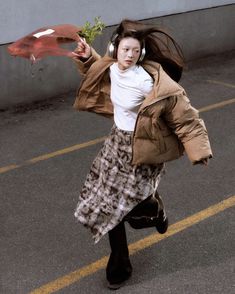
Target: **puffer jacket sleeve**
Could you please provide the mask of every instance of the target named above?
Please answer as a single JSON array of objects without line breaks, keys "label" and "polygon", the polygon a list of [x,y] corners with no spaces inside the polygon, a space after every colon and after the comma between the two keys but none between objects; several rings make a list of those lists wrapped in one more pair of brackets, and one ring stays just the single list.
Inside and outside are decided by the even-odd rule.
[{"label": "puffer jacket sleeve", "polygon": [[77,68],[79,72],[82,76],[85,76],[90,67],[93,63],[101,58],[101,56],[96,52],[94,48],[91,47],[91,54],[90,58],[85,61],[83,61],[78,58],[74,57],[73,59],[75,62],[77,66]]},{"label": "puffer jacket sleeve", "polygon": [[163,116],[169,126],[174,132],[178,137],[184,146],[186,152],[191,162],[195,164],[203,159],[212,157],[212,152],[208,136],[207,130],[205,126],[204,122],[199,116],[199,111],[193,107],[190,102],[185,93],[165,99],[165,108]]}]

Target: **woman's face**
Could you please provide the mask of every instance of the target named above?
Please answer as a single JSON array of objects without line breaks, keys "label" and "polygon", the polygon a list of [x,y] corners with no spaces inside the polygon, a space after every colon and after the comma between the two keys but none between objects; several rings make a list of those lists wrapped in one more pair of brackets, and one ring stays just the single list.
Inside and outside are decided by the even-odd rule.
[{"label": "woman's face", "polygon": [[136,39],[131,37],[127,37],[125,38],[124,38],[120,41],[117,52],[117,60],[119,69],[123,70],[127,69],[132,66],[136,64],[139,58],[141,49],[140,42]]}]

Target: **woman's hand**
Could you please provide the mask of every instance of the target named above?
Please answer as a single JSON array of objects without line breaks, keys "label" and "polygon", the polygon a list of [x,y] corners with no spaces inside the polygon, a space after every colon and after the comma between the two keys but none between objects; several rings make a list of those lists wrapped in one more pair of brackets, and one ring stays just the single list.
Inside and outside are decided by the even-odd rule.
[{"label": "woman's hand", "polygon": [[207,158],[201,160],[202,164],[206,165],[206,167],[209,163],[209,159]]},{"label": "woman's hand", "polygon": [[203,165],[208,166],[209,162],[209,158],[204,158],[199,161],[196,161],[195,164],[205,164]]},{"label": "woman's hand", "polygon": [[84,59],[88,59],[91,55],[91,48],[87,43],[85,39],[80,38],[80,39],[77,44],[77,48],[75,49],[73,53],[74,57]]}]

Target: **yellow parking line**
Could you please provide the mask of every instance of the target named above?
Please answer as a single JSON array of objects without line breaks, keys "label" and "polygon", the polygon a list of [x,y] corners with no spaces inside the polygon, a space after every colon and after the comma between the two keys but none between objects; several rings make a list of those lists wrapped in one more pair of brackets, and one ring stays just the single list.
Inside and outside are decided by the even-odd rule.
[{"label": "yellow parking line", "polygon": [[221,82],[222,81],[210,80],[211,79],[207,80],[207,82],[215,84],[221,85],[232,88],[235,88],[235,85],[227,83]]},{"label": "yellow parking line", "polygon": [[[129,245],[130,254],[132,255],[157,243],[186,229],[194,225],[227,209],[235,205],[235,194],[229,198],[220,202],[182,220],[170,226],[167,232],[163,235],[156,233],[150,235],[136,242]],[[108,260],[108,256],[106,256],[92,263],[66,275],[55,280],[37,289],[33,290],[30,294],[46,294],[53,293],[70,285],[80,280],[85,277],[95,273],[100,270],[105,268]]]},{"label": "yellow parking line", "polygon": [[[28,160],[20,164],[13,164],[8,166],[0,167],[0,174],[2,174],[12,170],[20,168],[24,166],[30,165],[45,160],[61,155],[74,151],[94,145],[101,142],[105,140],[106,137],[101,137],[90,141],[79,144],[50,153],[39,156]],[[199,112],[204,112],[225,106],[230,104],[235,103],[235,98],[234,98],[214,104],[203,107],[199,109]]]},{"label": "yellow parking line", "polygon": [[11,165],[3,167],[0,168],[0,174],[2,174],[14,169],[29,165],[45,160],[61,155],[74,151],[88,147],[104,141],[106,137],[101,137],[90,141],[79,144],[66,148],[50,153],[46,154],[30,159],[26,161],[21,164],[16,165],[16,164]]},{"label": "yellow parking line", "polygon": [[13,164],[11,165],[10,165],[3,167],[0,168],[0,174],[5,173],[11,170],[17,169],[18,168],[22,166],[14,164]]},{"label": "yellow parking line", "polygon": [[46,160],[50,158],[65,154],[71,152],[88,147],[96,144],[101,142],[105,140],[106,137],[101,137],[90,141],[68,147],[61,150],[56,151],[51,153],[42,155],[34,158],[27,161],[25,162],[30,164],[36,163],[40,161]]},{"label": "yellow parking line", "polygon": [[199,112],[205,112],[213,109],[220,108],[227,105],[235,103],[235,98],[233,98],[231,99],[217,103],[203,107],[199,109]]}]

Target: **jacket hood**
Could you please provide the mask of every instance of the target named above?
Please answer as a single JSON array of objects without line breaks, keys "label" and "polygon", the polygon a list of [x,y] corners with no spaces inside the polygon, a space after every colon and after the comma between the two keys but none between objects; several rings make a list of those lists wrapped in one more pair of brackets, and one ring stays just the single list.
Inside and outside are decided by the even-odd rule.
[{"label": "jacket hood", "polygon": [[154,77],[154,83],[152,91],[150,92],[142,104],[140,110],[144,109],[147,106],[156,102],[157,101],[164,99],[170,96],[173,96],[181,94],[185,92],[183,88],[168,75],[167,74],[163,69],[161,65],[155,62],[150,61],[146,61],[143,65],[143,68]]}]

